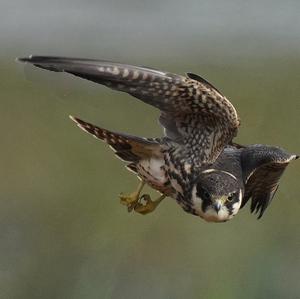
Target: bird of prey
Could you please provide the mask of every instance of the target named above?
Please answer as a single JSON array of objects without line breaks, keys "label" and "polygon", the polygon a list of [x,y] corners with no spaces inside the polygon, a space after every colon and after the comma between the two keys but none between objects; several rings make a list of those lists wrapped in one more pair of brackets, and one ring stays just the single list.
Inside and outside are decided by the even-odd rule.
[{"label": "bird of prey", "polygon": [[[208,222],[224,222],[232,218],[251,199],[250,209],[261,217],[273,198],[278,187],[280,178],[288,164],[299,157],[278,147],[258,144],[246,146],[235,144],[232,140],[237,134],[240,121],[235,108],[221,92],[210,83],[198,75],[190,73],[184,76],[149,68],[99,60],[41,56],[30,56],[18,60],[22,62],[30,63],[40,68],[56,72],[65,72],[106,86],[112,89],[125,92],[161,110],[159,121],[164,129],[164,136],[160,138],[144,138],[116,132],[101,128],[75,117],[71,117],[80,128],[111,146],[117,156],[127,163],[127,168],[135,173],[141,181],[136,191],[129,195],[120,195],[121,202],[127,206],[128,210],[144,214],[152,212],[165,197],[172,197],[186,212],[199,216]],[[141,193],[145,183],[161,194],[156,200],[152,200],[149,195]]]}]

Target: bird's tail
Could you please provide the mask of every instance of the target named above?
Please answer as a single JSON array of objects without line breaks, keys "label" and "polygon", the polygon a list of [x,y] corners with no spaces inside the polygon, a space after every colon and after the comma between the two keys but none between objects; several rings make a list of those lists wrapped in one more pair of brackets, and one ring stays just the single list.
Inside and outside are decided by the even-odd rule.
[{"label": "bird's tail", "polygon": [[139,160],[157,156],[158,157],[162,156],[160,143],[152,139],[148,139],[129,135],[122,133],[118,133],[107,130],[86,122],[76,117],[70,116],[71,119],[83,130],[92,135],[96,138],[102,140],[110,146],[114,151],[116,155],[121,159],[126,162],[131,162],[127,166],[131,171],[136,171],[135,165]]}]

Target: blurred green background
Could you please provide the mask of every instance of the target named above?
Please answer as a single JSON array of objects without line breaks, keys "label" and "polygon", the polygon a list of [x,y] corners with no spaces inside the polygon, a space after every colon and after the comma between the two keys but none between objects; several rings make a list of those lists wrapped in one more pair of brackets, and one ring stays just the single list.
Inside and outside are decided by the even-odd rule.
[{"label": "blurred green background", "polygon": [[292,152],[300,153],[299,123],[300,117],[300,31],[300,1],[212,1],[128,0],[74,1],[0,0],[0,7],[0,124],[1,135],[0,178],[1,185],[0,210],[0,298],[206,298],[210,299],[221,298],[300,298],[300,239],[299,162],[292,163],[287,169],[273,203],[259,222],[250,214],[248,205],[234,220],[224,224],[210,224],[183,212],[177,204],[170,199],[163,202],[156,212],[147,216],[128,214],[117,198],[120,191],[130,192],[137,186],[137,179],[123,167],[122,162],[115,158],[109,148],[78,129],[67,117],[71,114],[107,128],[143,136],[160,136],[162,132],[156,120],[158,113],[155,109],[127,96],[70,76],[52,73],[15,63],[15,57],[32,54],[73,56],[113,60],[181,73],[189,71],[202,75],[218,87],[238,109],[242,124],[237,141],[244,144],[259,143],[279,145]]}]

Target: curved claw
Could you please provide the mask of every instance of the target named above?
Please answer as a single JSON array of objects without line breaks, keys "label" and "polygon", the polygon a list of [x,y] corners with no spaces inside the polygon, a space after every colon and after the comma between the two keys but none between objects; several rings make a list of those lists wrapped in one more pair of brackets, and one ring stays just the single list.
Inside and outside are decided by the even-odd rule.
[{"label": "curved claw", "polygon": [[120,200],[120,203],[127,206],[128,212],[131,212],[134,208],[137,203],[138,203],[140,194],[143,187],[145,183],[142,181],[141,181],[136,191],[128,195],[123,195],[121,192],[119,196]]},{"label": "curved claw", "polygon": [[134,192],[128,195],[125,195],[121,193],[119,194],[120,202],[120,203],[125,205],[129,205],[138,201],[139,199],[139,194],[136,192]]},{"label": "curved claw", "polygon": [[140,199],[144,201],[144,203],[138,202],[137,203],[134,207],[134,211],[135,211],[143,215],[145,215],[154,211],[159,204],[165,197],[164,195],[160,196],[157,200],[153,201],[151,199],[150,195],[146,194],[143,194]]},{"label": "curved claw", "polygon": [[123,195],[122,192],[119,196],[120,200],[120,203],[126,206],[127,206],[128,212],[131,212],[138,201],[139,199],[139,194],[136,192],[131,193],[133,194],[127,195]]},{"label": "curved claw", "polygon": [[135,211],[139,213],[144,215],[149,213],[155,210],[155,209],[158,205],[165,197],[164,195],[160,196],[157,200],[153,201],[152,202],[151,198],[149,194],[144,194],[140,196],[141,191],[145,183],[142,181],[139,185],[137,191],[132,193],[128,195],[123,195],[121,192],[119,196],[120,200],[120,203],[126,206],[127,206],[127,208],[128,212]]}]

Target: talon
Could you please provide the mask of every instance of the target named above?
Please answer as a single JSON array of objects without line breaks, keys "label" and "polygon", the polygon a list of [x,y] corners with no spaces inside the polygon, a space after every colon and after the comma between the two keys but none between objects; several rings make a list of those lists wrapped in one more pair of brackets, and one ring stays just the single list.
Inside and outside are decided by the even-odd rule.
[{"label": "talon", "polygon": [[139,194],[136,192],[131,193],[133,194],[127,195],[123,195],[122,192],[119,196],[120,200],[120,203],[126,206],[127,206],[128,213],[129,212],[131,212],[138,201],[139,199]]},{"label": "talon", "polygon": [[145,183],[142,181],[139,185],[137,191],[134,192],[128,195],[125,195],[122,193],[119,194],[120,202],[122,204],[126,206],[127,206],[127,208],[128,212],[135,211],[139,213],[144,215],[149,213],[155,210],[158,205],[165,197],[164,195],[160,196],[157,200],[153,201],[152,202],[151,198],[149,194],[144,194],[140,196],[141,191]]},{"label": "talon", "polygon": [[123,195],[122,192],[119,196],[120,200],[120,203],[125,205],[129,205],[133,203],[138,201],[139,197],[139,194],[136,192],[134,192],[129,195]]},{"label": "talon", "polygon": [[129,212],[131,212],[137,204],[138,203],[141,191],[145,183],[142,181],[139,185],[137,191],[134,192],[128,195],[125,195],[122,193],[119,194],[120,202],[122,204],[126,206],[127,206],[128,213]]},{"label": "talon", "polygon": [[154,201],[152,201],[150,196],[147,194],[143,194],[140,199],[144,200],[145,202],[144,204],[139,201],[134,207],[134,211],[135,211],[141,214],[145,215],[154,211],[159,204],[165,197],[164,195],[160,196],[159,198]]}]

